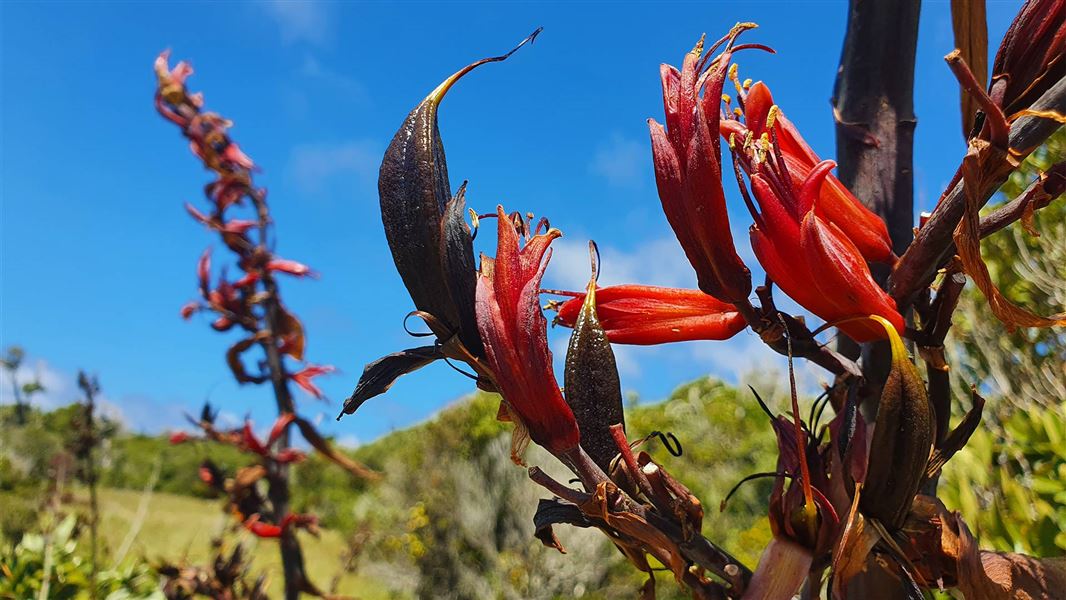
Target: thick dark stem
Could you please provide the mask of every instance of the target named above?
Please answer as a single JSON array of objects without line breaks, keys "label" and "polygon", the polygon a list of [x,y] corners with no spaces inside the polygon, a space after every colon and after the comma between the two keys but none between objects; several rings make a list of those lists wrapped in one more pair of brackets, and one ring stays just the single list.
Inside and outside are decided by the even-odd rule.
[{"label": "thick dark stem", "polygon": [[916,0],[851,0],[849,10],[848,25],[833,97],[834,114],[836,119],[838,172],[842,182],[870,208],[885,220],[896,254],[903,254],[912,239],[913,211],[913,137],[916,121],[913,110],[914,67],[920,3]]},{"label": "thick dark stem", "polygon": [[[920,0],[850,0],[848,23],[833,96],[833,108],[836,121],[837,155],[840,179],[852,192],[885,221],[896,253],[901,255],[911,243],[913,219],[913,137],[916,121],[913,109],[914,69],[920,7]],[[889,369],[891,356],[887,344],[875,342],[862,349],[864,375],[867,385],[863,393],[865,405],[874,407]],[[896,585],[865,585],[879,579],[865,575],[859,577],[851,587],[849,598],[899,598],[905,595]],[[839,350],[845,355],[856,356],[859,348],[843,337]],[[879,267],[874,269],[874,277],[884,286],[890,270]]]},{"label": "thick dark stem", "polygon": [[[912,240],[913,208],[913,135],[916,124],[913,108],[913,78],[920,3],[916,0],[851,0],[849,7],[848,25],[833,96],[833,109],[836,122],[838,171],[841,181],[870,208],[885,220],[896,254],[902,254]],[[876,383],[884,378],[887,350],[876,345],[867,351],[872,371],[868,380]],[[859,356],[859,347],[845,336],[841,336],[837,350],[852,358]],[[887,268],[876,266],[874,272],[875,277],[883,286],[889,273]]]},{"label": "thick dark stem", "polygon": [[[268,300],[264,302],[266,322],[270,334],[262,343],[266,356],[279,415],[294,412],[294,404],[288,384],[288,374],[278,347],[277,331],[280,319],[276,284],[270,274],[264,268],[263,281]],[[285,582],[284,597],[288,600],[297,600],[305,583],[304,565],[302,551],[294,528],[287,528],[283,531],[279,544]],[[290,512],[289,465],[273,462],[275,471],[269,479],[270,484],[268,494],[275,516],[278,521]],[[278,440],[279,447],[288,447],[291,441],[288,426]]]}]

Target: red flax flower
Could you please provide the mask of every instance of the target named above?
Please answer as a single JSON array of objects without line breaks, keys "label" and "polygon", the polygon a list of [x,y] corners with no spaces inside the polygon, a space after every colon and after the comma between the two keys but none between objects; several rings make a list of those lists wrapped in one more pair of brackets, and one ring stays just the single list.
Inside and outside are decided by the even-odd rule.
[{"label": "red flax flower", "polygon": [[[749,176],[752,191],[759,206],[759,211],[745,192],[745,200],[755,222],[750,231],[752,246],[757,258],[773,281],[803,307],[829,322],[873,315],[884,317],[901,333],[905,325],[893,301],[873,279],[859,243],[850,237],[844,227],[834,222],[827,211],[824,217],[819,208],[822,204],[841,206],[853,203],[853,196],[842,200],[829,173],[835,166],[834,161],[821,161],[804,170],[804,178],[796,178],[802,163],[788,164],[787,153],[797,154],[804,144],[794,128],[779,124],[780,111],[771,104],[765,111],[756,107],[771,101],[766,87],[752,86],[742,101],[747,112],[748,129],[736,124],[723,124],[722,131],[727,134],[736,162]],[[841,330],[858,342],[885,338],[884,330],[866,320],[854,320],[840,325]],[[869,249],[880,235],[869,235],[885,227],[875,215],[868,213],[880,225],[849,226]],[[842,221],[855,222],[863,220],[858,211],[851,217],[841,217]],[[884,250],[891,256],[891,251],[885,241]],[[753,131],[764,131],[757,139]],[[818,158],[811,153],[806,158]]]},{"label": "red flax flower", "polygon": [[[897,331],[903,332],[904,322],[892,298],[885,293],[873,279],[868,266],[857,246],[840,228],[819,216],[816,210],[826,178],[836,163],[824,161],[815,166],[798,188],[769,153],[780,154],[777,144],[763,146],[749,137],[744,146],[735,150],[750,175],[752,190],[761,210],[760,214],[749,200],[748,205],[755,221],[750,231],[753,250],[768,274],[781,289],[805,308],[829,322],[876,314],[888,320]],[[887,337],[883,329],[864,320],[839,324],[841,330],[859,343]]]},{"label": "red flax flower", "polygon": [[540,284],[547,262],[551,242],[562,234],[558,230],[549,228],[544,234],[536,232],[521,245],[514,222],[507,216],[502,206],[498,206],[498,247],[495,259],[482,255],[476,291],[476,318],[479,331],[484,341],[487,362],[494,375],[494,381],[510,411],[528,430],[532,440],[558,456],[576,448],[580,440],[579,429],[572,411],[564,400],[552,369],[552,357],[547,345],[546,320],[541,311],[538,300]]},{"label": "red flax flower", "polygon": [[[769,88],[763,82],[756,82],[742,98],[744,125],[734,119],[723,120],[720,127],[722,135],[728,139],[732,134],[739,143],[750,134],[757,141],[765,134],[769,139],[771,128],[775,134],[784,167],[794,186],[800,187],[821,160],[805,141],[797,129],[774,104]],[[814,212],[821,218],[840,228],[859,250],[866,260],[891,264],[896,260],[886,225],[878,216],[867,208],[834,176],[829,173],[822,184]]]},{"label": "red flax flower", "polygon": [[751,290],[750,272],[738,256],[732,240],[721,177],[721,153],[718,133],[720,117],[719,104],[733,41],[744,27],[738,26],[720,43],[727,42],[726,50],[717,60],[709,61],[714,46],[705,53],[702,38],[685,58],[680,72],[672,66],[661,65],[661,75],[667,128],[649,118],[656,181],[664,212],[697,275],[700,290],[717,298],[734,303],[745,301]]},{"label": "red flax flower", "polygon": [[[727,340],[746,327],[746,321],[733,306],[697,290],[638,285],[620,285],[596,289],[597,314],[611,343],[647,345],[696,340]],[[568,327],[574,326],[585,298],[585,293],[565,293],[574,297],[554,306],[558,312],[555,322]]]}]

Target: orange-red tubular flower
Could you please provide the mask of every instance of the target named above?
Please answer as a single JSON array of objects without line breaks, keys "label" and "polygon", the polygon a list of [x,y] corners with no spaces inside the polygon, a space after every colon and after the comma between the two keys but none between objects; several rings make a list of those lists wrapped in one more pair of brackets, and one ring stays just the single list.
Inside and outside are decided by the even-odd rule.
[{"label": "orange-red tubular flower", "polygon": [[[661,68],[666,128],[649,118],[656,184],[664,212],[697,275],[699,288],[706,293],[733,303],[745,301],[751,290],[750,272],[737,254],[732,238],[721,179],[721,153],[718,133],[720,116],[719,103],[731,50],[732,38],[724,54],[704,72],[711,52],[704,54],[702,40],[686,55],[681,71],[664,63]],[[698,94],[705,87],[702,99]]]},{"label": "orange-red tubular flower", "polygon": [[[874,281],[867,264],[857,247],[840,228],[820,217],[815,209],[829,171],[836,165],[831,161],[824,161],[816,166],[798,189],[783,178],[779,172],[762,164],[759,171],[751,175],[751,187],[762,213],[753,214],[756,222],[750,231],[753,250],[768,274],[781,289],[801,305],[823,319],[832,322],[855,317],[878,315],[886,319],[902,334],[905,325],[893,299]],[[839,328],[856,341],[863,342],[885,338],[887,333],[880,327],[865,320],[839,324]]]},{"label": "orange-red tubular flower", "polygon": [[531,235],[521,247],[516,229],[502,207],[498,205],[498,247],[495,259],[482,255],[476,291],[476,318],[479,331],[484,341],[487,362],[494,375],[494,382],[511,411],[527,428],[533,441],[557,455],[561,455],[577,447],[580,440],[579,429],[571,409],[564,400],[554,374],[546,334],[547,325],[538,302],[539,287],[550,252],[550,243],[562,234],[555,229]]},{"label": "orange-red tubular flower", "polygon": [[[840,228],[859,250],[866,260],[891,264],[896,260],[886,225],[878,216],[863,205],[837,178],[830,174],[826,177],[815,205],[815,212],[822,219]],[[821,160],[804,140],[797,129],[778,108],[771,123],[786,168],[794,186],[799,188]],[[743,98],[744,125],[733,119],[722,120],[720,126],[721,134],[728,139],[732,134],[739,144],[750,133],[756,141],[769,132],[767,121],[774,103],[769,88],[762,82],[756,82]]]},{"label": "orange-red tubular flower", "polygon": [[[637,285],[620,285],[596,289],[596,300],[598,317],[611,343],[647,345],[696,340],[727,340],[746,327],[746,321],[733,306],[697,290]],[[573,293],[573,298],[557,305],[558,314],[555,323],[573,328],[585,298],[585,293]]]}]

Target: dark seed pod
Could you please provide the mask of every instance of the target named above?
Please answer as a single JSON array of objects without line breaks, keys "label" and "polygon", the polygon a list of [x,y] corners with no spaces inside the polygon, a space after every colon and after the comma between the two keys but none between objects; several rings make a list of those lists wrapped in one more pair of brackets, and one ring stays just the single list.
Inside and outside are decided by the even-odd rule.
[{"label": "dark seed pod", "polygon": [[[462,69],[445,80],[411,111],[395,135],[384,156],[379,173],[379,191],[382,220],[396,266],[417,308],[434,316],[453,331],[460,326],[460,315],[449,290],[451,274],[444,267],[444,251],[442,223],[447,203],[452,197],[444,150],[438,126],[438,108],[445,95],[460,78],[482,64],[501,61],[536,36],[539,30],[506,55],[483,59]],[[461,277],[473,280],[475,276],[472,268]],[[467,248],[469,263],[473,264],[472,248]],[[465,256],[458,262],[466,262]]]},{"label": "dark seed pod", "polygon": [[[594,258],[592,276],[583,305],[574,324],[567,352],[564,374],[565,398],[576,418],[581,434],[581,445],[592,458],[605,472],[609,472],[609,466],[618,450],[610,430],[611,425],[624,423],[620,383],[614,355],[608,337],[599,320],[596,309],[596,286],[597,270]],[[595,258],[596,252],[595,243],[590,242],[590,251]]]},{"label": "dark seed pod", "polygon": [[903,342],[890,324],[877,317],[873,317],[884,325],[889,334],[892,351],[892,366],[880,400],[869,455],[869,464],[860,507],[866,516],[876,518],[891,531],[902,526],[925,474],[933,443],[934,419],[924,384],[915,366],[908,358]]},{"label": "dark seed pod", "polygon": [[464,182],[451,200],[446,204],[442,222],[441,243],[442,264],[452,303],[456,307],[460,339],[468,352],[476,358],[484,357],[484,349],[477,326],[475,310],[476,278],[476,270],[470,229],[465,220],[465,196],[466,182]]}]

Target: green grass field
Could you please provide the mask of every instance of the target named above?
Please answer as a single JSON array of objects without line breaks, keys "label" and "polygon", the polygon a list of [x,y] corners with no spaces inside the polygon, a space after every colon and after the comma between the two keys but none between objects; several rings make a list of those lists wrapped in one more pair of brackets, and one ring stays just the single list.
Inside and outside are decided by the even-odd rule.
[{"label": "green grass field", "polygon": [[[221,510],[219,502],[163,493],[153,493],[149,499],[144,517],[125,558],[143,558],[154,564],[164,561],[179,561],[185,558],[191,563],[205,564],[211,554],[210,540],[232,522]],[[334,593],[369,600],[390,597],[382,586],[359,574],[342,572],[341,557],[346,547],[341,534],[324,529],[318,539],[306,533],[301,535],[306,567],[312,580],[326,591],[330,591],[337,577]],[[101,519],[100,536],[108,560],[114,561],[135,522],[144,493],[132,490],[101,489],[99,495]],[[238,538],[254,556],[253,573],[267,573],[270,580],[269,588],[272,597],[279,593],[281,586],[281,572],[276,543],[271,540],[261,540],[242,531]]]}]

